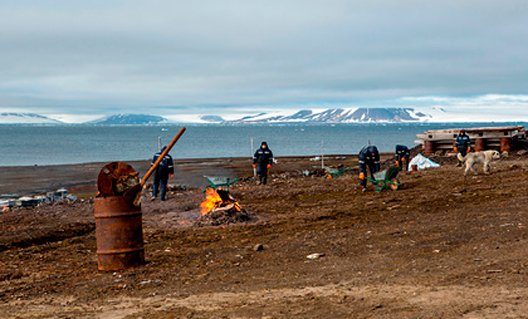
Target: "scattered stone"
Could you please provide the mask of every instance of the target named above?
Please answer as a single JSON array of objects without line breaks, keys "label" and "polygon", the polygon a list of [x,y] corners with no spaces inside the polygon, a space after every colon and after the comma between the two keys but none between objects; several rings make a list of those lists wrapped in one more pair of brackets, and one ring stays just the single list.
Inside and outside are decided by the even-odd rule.
[{"label": "scattered stone", "polygon": [[253,250],[257,252],[262,251],[264,250],[264,246],[262,244],[258,244],[254,246],[253,249]]},{"label": "scattered stone", "polygon": [[218,226],[231,224],[248,222],[253,221],[257,219],[255,215],[243,209],[239,212],[235,212],[231,210],[221,210],[209,213],[201,216],[195,221],[194,225],[199,227],[212,226]]},{"label": "scattered stone", "polygon": [[380,309],[384,307],[383,306],[382,304],[378,304],[374,306],[373,309],[374,310]]},{"label": "scattered stone", "polygon": [[311,254],[305,257],[308,259],[313,260],[315,260],[325,256],[325,254],[323,253],[315,253]]},{"label": "scattered stone", "polygon": [[493,269],[491,270],[487,270],[487,273],[502,273],[503,271],[504,270],[496,269],[495,270]]}]

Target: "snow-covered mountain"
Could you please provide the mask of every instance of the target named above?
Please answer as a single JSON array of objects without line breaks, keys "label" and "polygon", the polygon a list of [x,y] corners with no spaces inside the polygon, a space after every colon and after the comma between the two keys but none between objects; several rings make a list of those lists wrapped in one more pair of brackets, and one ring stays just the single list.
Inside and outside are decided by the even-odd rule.
[{"label": "snow-covered mountain", "polygon": [[161,116],[142,114],[117,114],[113,115],[89,122],[86,124],[107,125],[137,125],[160,124],[169,122],[167,119]]},{"label": "snow-covered mountain", "polygon": [[33,113],[20,113],[8,112],[0,113],[0,124],[61,124],[62,122],[45,116]]},{"label": "snow-covered mountain", "polygon": [[293,112],[282,112],[262,113],[246,116],[229,122],[248,123],[263,123],[292,122],[321,123],[360,123],[383,122],[417,122],[426,121],[432,118],[432,116],[415,110],[411,108],[332,108],[321,110],[312,110],[306,109]]},{"label": "snow-covered mountain", "polygon": [[[456,122],[515,122],[528,121],[528,110],[517,108],[499,112],[494,108],[481,109],[445,108],[438,106],[420,107],[395,107],[373,108],[360,107],[352,108],[319,108],[295,110],[291,109],[275,111],[247,113],[207,114],[186,113],[163,116],[144,114],[116,114],[92,121],[83,123],[97,125],[152,125],[170,123],[200,123],[204,124],[213,123],[235,124],[270,123],[387,123]],[[62,124],[63,122],[41,115],[32,113],[0,113],[0,124]]]},{"label": "snow-covered mountain", "polygon": [[[223,123],[376,123],[380,122],[384,123],[415,122],[426,122],[434,120],[436,117],[441,118],[445,118],[445,111],[440,109],[430,109],[431,113],[427,113],[411,108],[330,108],[328,109],[310,109],[263,112],[247,115],[231,116],[228,118],[216,115],[194,116],[195,117],[187,116],[187,119],[195,119],[194,122]],[[184,122],[183,118],[178,120]]]}]

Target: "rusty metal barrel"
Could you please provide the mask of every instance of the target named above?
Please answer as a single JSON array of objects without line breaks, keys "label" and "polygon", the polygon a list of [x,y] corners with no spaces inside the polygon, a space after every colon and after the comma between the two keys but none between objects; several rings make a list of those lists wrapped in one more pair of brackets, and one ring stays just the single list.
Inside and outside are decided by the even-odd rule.
[{"label": "rusty metal barrel", "polygon": [[500,152],[505,153],[503,152],[509,153],[511,150],[511,138],[509,138],[505,137],[500,139]]},{"label": "rusty metal barrel", "polygon": [[425,155],[432,155],[435,151],[435,146],[433,141],[425,141],[424,144],[424,151]]},{"label": "rusty metal barrel", "polygon": [[111,271],[120,270],[140,265],[144,263],[144,255],[141,206],[134,205],[135,196],[111,196],[107,197],[99,197],[94,199],[94,213],[96,224],[96,234],[98,265],[99,270]]},{"label": "rusty metal barrel", "polygon": [[486,140],[482,138],[478,138],[476,139],[475,140],[475,151],[478,152],[486,150]]}]

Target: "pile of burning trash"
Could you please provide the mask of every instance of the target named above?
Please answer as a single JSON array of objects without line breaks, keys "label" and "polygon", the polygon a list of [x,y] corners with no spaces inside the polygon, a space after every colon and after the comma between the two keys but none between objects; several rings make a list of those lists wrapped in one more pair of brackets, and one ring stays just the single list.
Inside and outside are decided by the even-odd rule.
[{"label": "pile of burning trash", "polygon": [[255,220],[255,216],[242,208],[239,202],[235,200],[233,196],[228,191],[220,189],[208,188],[205,193],[206,197],[204,201],[201,204],[201,216],[196,220],[195,225],[200,227],[207,226],[217,226],[251,221]]}]

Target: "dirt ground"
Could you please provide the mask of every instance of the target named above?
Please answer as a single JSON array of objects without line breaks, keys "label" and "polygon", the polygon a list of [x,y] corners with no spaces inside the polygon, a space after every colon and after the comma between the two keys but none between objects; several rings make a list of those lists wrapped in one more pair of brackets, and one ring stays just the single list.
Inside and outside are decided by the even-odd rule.
[{"label": "dirt ground", "polygon": [[[271,185],[256,186],[250,178],[236,185],[231,191],[242,205],[258,217],[256,222],[219,227],[193,227],[203,195],[199,188],[172,192],[168,201],[162,203],[143,201],[145,251],[147,262],[144,266],[120,272],[99,272],[97,268],[94,222],[91,201],[16,210],[0,215],[0,318],[524,318],[528,318],[528,192],[528,158],[515,156],[496,162],[492,175],[463,178],[462,169],[454,167],[453,160],[440,159],[445,165],[439,169],[400,175],[403,185],[400,190],[375,193],[372,187],[364,195],[358,186],[355,172],[330,180],[320,177],[302,177],[301,170],[314,168],[318,164],[302,158],[282,159],[274,170]],[[247,175],[247,160],[233,159],[206,164],[225,173],[240,176]],[[204,163],[197,163],[189,176],[198,179]],[[354,166],[354,160],[347,158],[332,161]],[[95,184],[94,179],[78,182],[89,186]],[[313,253],[325,254],[317,259],[307,259]],[[265,246],[261,252],[253,249],[257,243]]]}]

